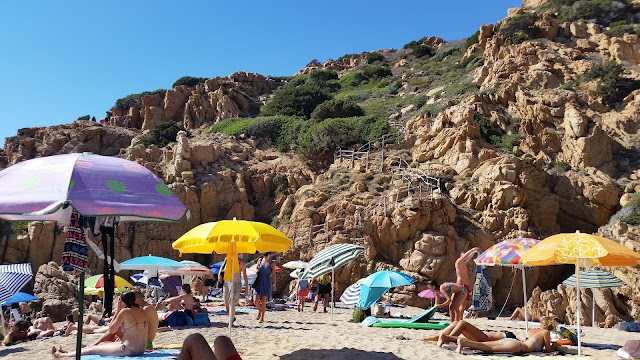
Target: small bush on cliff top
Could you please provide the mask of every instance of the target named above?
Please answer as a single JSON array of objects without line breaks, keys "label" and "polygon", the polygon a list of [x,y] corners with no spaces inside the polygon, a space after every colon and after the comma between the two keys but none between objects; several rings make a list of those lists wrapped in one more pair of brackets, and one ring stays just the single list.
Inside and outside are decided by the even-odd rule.
[{"label": "small bush on cliff top", "polygon": [[511,38],[514,43],[518,43],[522,42],[524,38],[523,35],[528,39],[533,39],[537,37],[539,33],[539,29],[534,25],[537,20],[537,15],[534,13],[527,13],[520,15],[508,18],[507,18],[498,31],[500,34]]},{"label": "small bush on cliff top", "polygon": [[[171,142],[176,142],[178,132],[182,130],[186,131],[182,126],[177,123],[172,121],[159,123],[155,126],[147,133],[141,137],[138,143],[148,146],[153,144],[159,147],[163,147],[167,145]],[[190,136],[190,134],[187,130],[187,135]]]},{"label": "small bush on cliff top", "polygon": [[199,84],[203,84],[209,78],[203,77],[198,77],[184,76],[175,81],[172,87],[183,85],[191,87],[195,87]]},{"label": "small bush on cliff top", "polygon": [[597,81],[596,95],[602,96],[604,103],[611,106],[620,101],[629,94],[640,87],[640,81],[626,78],[622,76],[625,68],[620,64],[610,61],[593,66],[588,72],[584,74],[582,78],[587,81]]},{"label": "small bush on cliff top", "polygon": [[130,94],[123,98],[116,100],[115,106],[123,110],[126,110],[130,108],[134,108],[141,109],[142,107],[142,102],[141,100],[142,96],[149,95],[159,94],[160,95],[164,94],[168,90],[164,89],[158,89],[153,91],[140,93],[141,94]]}]

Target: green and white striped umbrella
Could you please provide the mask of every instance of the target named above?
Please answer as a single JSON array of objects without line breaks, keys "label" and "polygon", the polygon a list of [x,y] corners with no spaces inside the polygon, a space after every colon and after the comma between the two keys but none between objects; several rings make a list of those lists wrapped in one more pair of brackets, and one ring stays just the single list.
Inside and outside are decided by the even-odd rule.
[{"label": "green and white striped umbrella", "polygon": [[[614,275],[604,271],[596,269],[581,270],[580,277],[580,288],[617,288],[625,285],[625,283]],[[574,287],[576,286],[576,275],[574,274],[562,282],[563,285]]]},{"label": "green and white striped umbrella", "polygon": [[312,279],[321,276],[330,272],[334,269],[342,266],[356,258],[358,255],[364,251],[364,247],[351,244],[337,244],[326,248],[317,253],[311,260],[307,266],[306,270],[300,275],[300,278],[305,279]]},{"label": "green and white striped umbrella", "polygon": [[[590,288],[617,288],[626,285],[623,281],[614,275],[604,271],[596,269],[588,269],[580,272],[579,277],[579,285],[581,289]],[[576,286],[576,275],[574,274],[562,282],[563,285],[574,287]],[[592,326],[595,326],[595,296],[592,295]]]}]

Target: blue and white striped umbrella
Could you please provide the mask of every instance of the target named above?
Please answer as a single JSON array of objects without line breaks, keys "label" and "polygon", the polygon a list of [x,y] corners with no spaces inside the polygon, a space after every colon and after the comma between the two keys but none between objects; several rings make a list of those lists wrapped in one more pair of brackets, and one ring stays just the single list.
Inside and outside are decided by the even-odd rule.
[{"label": "blue and white striped umbrella", "polygon": [[[596,269],[588,269],[580,272],[580,288],[617,288],[625,285],[625,283],[614,275],[604,271]],[[574,287],[576,286],[576,275],[574,274],[562,282],[563,285]]]},{"label": "blue and white striped umbrella", "polygon": [[31,264],[25,263],[22,264],[0,265],[0,302],[8,299],[21,290],[32,278],[32,271]]},{"label": "blue and white striped umbrella", "polygon": [[351,285],[345,290],[340,298],[340,301],[346,305],[351,305],[355,306],[358,302],[360,296],[361,290],[361,288],[360,283],[355,283]]}]

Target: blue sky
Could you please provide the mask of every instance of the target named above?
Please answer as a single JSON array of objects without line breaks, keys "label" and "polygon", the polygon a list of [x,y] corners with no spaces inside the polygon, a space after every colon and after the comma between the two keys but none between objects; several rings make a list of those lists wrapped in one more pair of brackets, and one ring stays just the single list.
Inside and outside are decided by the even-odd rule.
[{"label": "blue sky", "polygon": [[400,48],[408,42],[433,35],[449,40],[465,38],[477,31],[480,25],[495,22],[505,17],[509,8],[520,6],[521,1],[363,1],[327,0],[319,2],[292,1],[177,1],[173,0],[43,1],[0,1],[0,138],[15,135],[18,128],[70,123],[79,117],[88,114],[101,118],[117,99],[130,94],[169,88],[181,76],[209,77],[226,76],[237,71],[257,72],[266,75],[292,75],[314,59],[320,60],[335,59],[345,54],[388,48]]}]

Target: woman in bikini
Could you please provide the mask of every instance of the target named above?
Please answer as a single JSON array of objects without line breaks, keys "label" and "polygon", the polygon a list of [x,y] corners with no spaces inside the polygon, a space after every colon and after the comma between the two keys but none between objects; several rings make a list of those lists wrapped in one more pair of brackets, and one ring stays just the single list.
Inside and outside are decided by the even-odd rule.
[{"label": "woman in bikini", "polygon": [[[119,312],[109,325],[109,332],[114,333],[118,331],[122,332],[121,342],[103,343],[96,345],[86,347],[81,350],[81,355],[125,356],[135,356],[142,355],[145,350],[147,339],[147,329],[148,325],[146,312],[136,304],[136,295],[132,292],[126,292],[119,298],[126,308]],[[75,352],[68,352],[59,347],[52,347],[52,355],[57,358],[64,357],[76,357]]]},{"label": "woman in bikini", "polygon": [[455,262],[456,278],[457,276],[456,283],[443,283],[438,289],[437,282],[433,281],[429,283],[428,288],[432,290],[437,295],[437,291],[444,295],[446,299],[444,303],[435,305],[439,307],[449,307],[449,312],[452,322],[463,320],[464,311],[467,306],[467,302],[470,298],[470,292],[469,279],[466,265],[471,259],[473,255],[479,252],[479,248],[476,247],[462,254]]},{"label": "woman in bikini", "polygon": [[490,353],[503,353],[522,354],[534,352],[542,352],[543,348],[548,354],[556,349],[558,344],[555,342],[551,342],[551,336],[550,331],[556,329],[556,323],[554,319],[549,317],[543,317],[540,324],[542,328],[529,330],[528,334],[528,338],[524,341],[510,338],[506,338],[499,340],[484,342],[480,342],[458,337],[457,342],[458,346],[456,350],[460,354],[465,347]]},{"label": "woman in bikini", "polygon": [[484,342],[498,340],[506,338],[511,338],[515,339],[516,337],[514,333],[510,331],[483,331],[473,325],[465,320],[452,322],[449,326],[442,330],[438,334],[422,339],[427,342],[437,341],[437,346],[441,347],[444,344],[450,342],[456,342],[458,336],[462,335],[467,339],[479,342]]}]

